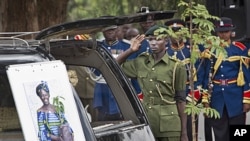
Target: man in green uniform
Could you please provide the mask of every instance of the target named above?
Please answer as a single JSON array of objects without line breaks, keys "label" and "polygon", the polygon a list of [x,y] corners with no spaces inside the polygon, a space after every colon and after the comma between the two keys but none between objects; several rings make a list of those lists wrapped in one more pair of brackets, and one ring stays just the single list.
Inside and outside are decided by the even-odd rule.
[{"label": "man in green uniform", "polygon": [[[160,28],[166,28],[155,25],[148,30],[144,35],[139,35],[132,39],[130,48],[118,56],[117,61],[122,67],[124,71],[127,76],[133,78],[137,78],[141,88],[144,95],[143,101],[143,105],[148,116],[150,125],[155,137],[157,141],[188,141],[186,127],[187,117],[184,111],[186,103],[186,96],[185,92],[186,88],[186,71],[184,65],[179,63],[173,59],[170,58],[166,52],[167,38],[158,38],[154,35],[154,31]],[[141,42],[145,39],[145,35],[150,44],[151,54],[147,53],[143,53],[133,60],[125,60],[128,56],[139,49]]]}]

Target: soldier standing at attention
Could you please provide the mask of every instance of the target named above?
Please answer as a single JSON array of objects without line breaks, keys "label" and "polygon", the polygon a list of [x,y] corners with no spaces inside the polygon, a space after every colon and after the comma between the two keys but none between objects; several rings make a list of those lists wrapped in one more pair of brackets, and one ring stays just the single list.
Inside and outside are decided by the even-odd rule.
[{"label": "soldier standing at attention", "polygon": [[117,61],[121,66],[123,70],[127,76],[133,78],[137,78],[143,93],[143,105],[148,116],[150,125],[155,137],[157,141],[188,141],[187,134],[186,124],[187,118],[184,112],[185,107],[186,103],[186,96],[185,92],[186,88],[186,71],[184,66],[173,59],[169,58],[168,54],[166,53],[166,49],[167,39],[163,37],[161,38],[156,38],[154,31],[162,27],[155,25],[148,30],[145,34],[149,42],[150,48],[152,53],[144,53],[140,55],[136,58],[132,60],[126,60],[129,55],[139,50],[140,43],[144,40],[145,35],[139,35],[132,39],[131,45],[129,49],[124,52],[117,57]]},{"label": "soldier standing at attention", "polygon": [[231,19],[226,17],[221,17],[220,20],[215,22],[215,29],[217,36],[226,41],[230,45],[224,47],[227,53],[228,58],[225,58],[223,54],[220,54],[216,57],[210,58],[210,66],[207,67],[207,69],[212,69],[210,76],[205,77],[212,80],[212,88],[211,97],[209,100],[209,94],[205,93],[203,94],[202,101],[205,107],[209,107],[216,109],[220,115],[220,119],[209,118],[211,124],[213,128],[214,133],[215,141],[229,141],[229,131],[230,125],[246,125],[246,114],[250,109],[250,97],[249,78],[250,74],[246,67],[247,65],[244,59],[247,57],[247,48],[243,44],[239,42],[235,42],[231,41],[231,34],[233,29],[235,28],[233,24]]}]

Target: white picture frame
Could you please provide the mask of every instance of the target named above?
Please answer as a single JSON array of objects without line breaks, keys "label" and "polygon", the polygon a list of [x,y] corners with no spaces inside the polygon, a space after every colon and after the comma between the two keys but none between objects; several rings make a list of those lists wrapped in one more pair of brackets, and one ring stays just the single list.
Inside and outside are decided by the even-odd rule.
[{"label": "white picture frame", "polygon": [[15,103],[19,117],[25,141],[34,141],[39,140],[38,135],[37,111],[43,104],[41,100],[36,93],[36,86],[42,81],[46,81],[48,85],[50,92],[50,103],[53,104],[53,97],[60,96],[65,99],[61,101],[64,103],[65,115],[68,122],[74,133],[74,140],[80,141],[85,141],[85,138],[81,123],[79,116],[71,87],[67,73],[66,67],[62,61],[56,60],[57,61],[52,61],[26,64],[10,65],[7,70],[7,74],[11,87]]}]

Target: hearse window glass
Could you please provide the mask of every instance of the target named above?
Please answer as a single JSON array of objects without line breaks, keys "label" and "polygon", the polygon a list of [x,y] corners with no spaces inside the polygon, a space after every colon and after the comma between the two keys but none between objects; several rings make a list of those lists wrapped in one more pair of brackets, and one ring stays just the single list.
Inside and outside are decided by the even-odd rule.
[{"label": "hearse window glass", "polygon": [[9,82],[6,74],[5,73],[1,73],[0,76],[0,140],[24,140],[24,138],[21,127],[18,115],[14,101],[13,95],[12,95]]},{"label": "hearse window glass", "polygon": [[[123,120],[123,118],[114,96],[112,92],[101,73],[99,70],[92,68],[80,66],[68,66],[69,71],[70,70],[74,70],[76,73],[78,80],[77,84],[75,86],[77,92],[80,98],[83,105],[88,113],[88,115],[93,126],[98,126],[101,124],[107,123],[109,121],[116,121]],[[95,124],[98,123],[98,125]]]}]

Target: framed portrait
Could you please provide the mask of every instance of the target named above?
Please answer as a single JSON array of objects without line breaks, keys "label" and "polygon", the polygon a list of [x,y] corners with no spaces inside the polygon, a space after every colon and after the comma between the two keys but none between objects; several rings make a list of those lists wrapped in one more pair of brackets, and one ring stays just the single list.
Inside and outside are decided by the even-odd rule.
[{"label": "framed portrait", "polygon": [[[9,79],[15,103],[19,117],[22,128],[23,134],[26,141],[34,141],[39,140],[43,137],[47,136],[51,139],[54,134],[60,134],[64,131],[58,131],[61,127],[61,125],[67,123],[68,128],[72,134],[75,140],[85,140],[84,134],[77,109],[76,103],[75,103],[72,90],[67,73],[66,67],[62,61],[56,60],[57,61],[52,61],[35,63],[12,65],[11,64],[7,70],[7,75]],[[59,106],[54,103],[59,103]],[[55,120],[51,122],[52,118]],[[55,124],[49,124],[53,122]],[[62,113],[59,114],[60,110]]]}]

